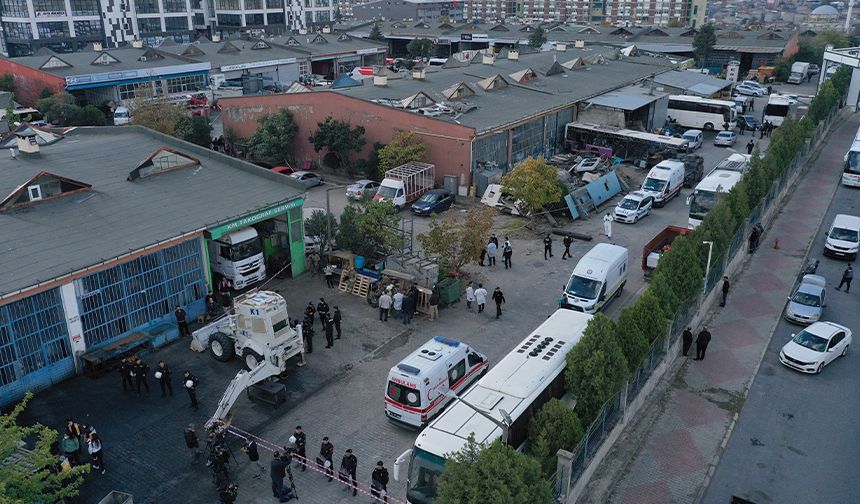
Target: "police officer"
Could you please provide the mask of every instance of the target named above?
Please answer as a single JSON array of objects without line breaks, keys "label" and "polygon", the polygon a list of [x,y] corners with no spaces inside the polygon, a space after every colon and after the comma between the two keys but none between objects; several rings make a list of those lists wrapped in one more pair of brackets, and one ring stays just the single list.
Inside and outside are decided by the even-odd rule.
[{"label": "police officer", "polygon": [[329,306],[321,296],[320,301],[317,305],[317,312],[319,316],[322,325],[325,327],[327,318],[329,311]]},{"label": "police officer", "polygon": [[313,349],[313,341],[314,331],[313,326],[314,322],[313,315],[308,315],[307,312],[302,325],[302,329],[305,347],[308,354],[312,353]]},{"label": "police officer", "polygon": [[303,431],[301,426],[297,426],[293,434],[294,442],[296,449],[296,455],[300,456],[301,470],[304,472],[306,469],[307,462],[306,455],[306,435]]},{"label": "police officer", "polygon": [[313,326],[314,320],[316,314],[316,310],[314,307],[312,302],[309,302],[308,305],[305,310],[305,320],[310,319],[310,326]]},{"label": "police officer", "polygon": [[341,471],[350,477],[350,485],[353,489],[353,496],[357,496],[357,457],[353,454],[351,449],[347,449],[342,459],[341,467]]},{"label": "police officer", "polygon": [[335,339],[341,339],[341,327],[342,315],[340,310],[338,306],[335,306],[332,321],[333,319],[335,330],[336,328],[337,336]]},{"label": "police officer", "polygon": [[127,390],[127,386],[132,389],[134,388],[132,377],[132,364],[129,359],[122,359],[119,370],[122,378],[123,391]]},{"label": "police officer", "polygon": [[196,410],[199,406],[197,399],[196,392],[196,387],[198,386],[199,382],[198,378],[191,374],[189,370],[185,370],[183,374],[184,385],[191,401],[191,406]]},{"label": "police officer", "polygon": [[569,257],[572,258],[572,256],[569,249],[572,243],[572,239],[569,235],[565,235],[563,242],[565,249],[562,259],[565,260]]},{"label": "police officer", "polygon": [[149,371],[149,366],[145,363],[138,357],[132,369],[135,377],[137,391],[140,395],[141,389],[141,384],[146,390],[148,394],[149,390],[147,380],[147,375]]},{"label": "police officer", "polygon": [[549,258],[546,256],[553,257],[552,250],[552,238],[548,232],[543,240],[544,246],[544,257],[546,261]]},{"label": "police officer", "polygon": [[181,306],[177,305],[174,313],[179,330],[180,337],[187,336],[191,335],[187,322],[187,313]]},{"label": "police officer", "polygon": [[388,471],[384,466],[383,461],[377,461],[376,468],[372,471],[371,494],[372,497],[381,498],[386,503],[388,502],[387,493],[387,484],[389,481],[389,476]]},{"label": "police officer", "polygon": [[326,318],[323,323],[325,330],[325,335],[327,344],[325,348],[333,348],[333,340],[334,322],[331,316],[327,315],[326,314]]},{"label": "police officer", "polygon": [[326,435],[323,439],[320,450],[320,455],[324,463],[325,468],[325,472],[328,476],[328,481],[332,482],[334,474],[333,467],[333,453],[334,449],[333,445]]},{"label": "police officer", "polygon": [[155,373],[156,377],[159,381],[160,386],[161,390],[161,396],[165,398],[166,390],[169,391],[171,398],[173,394],[171,380],[171,372],[169,368],[164,361],[159,361],[158,366]]}]

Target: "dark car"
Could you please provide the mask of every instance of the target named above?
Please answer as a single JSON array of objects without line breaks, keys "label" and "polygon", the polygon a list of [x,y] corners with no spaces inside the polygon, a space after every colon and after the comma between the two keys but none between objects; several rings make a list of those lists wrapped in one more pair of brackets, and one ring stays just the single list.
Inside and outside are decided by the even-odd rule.
[{"label": "dark car", "polygon": [[745,125],[745,129],[749,131],[753,131],[757,130],[760,126],[759,121],[752,115],[737,115],[737,123],[739,127],[742,123]]},{"label": "dark car", "polygon": [[454,201],[454,196],[450,191],[443,189],[436,189],[428,192],[421,196],[416,202],[412,204],[411,209],[412,213],[425,216],[441,212],[450,208]]}]

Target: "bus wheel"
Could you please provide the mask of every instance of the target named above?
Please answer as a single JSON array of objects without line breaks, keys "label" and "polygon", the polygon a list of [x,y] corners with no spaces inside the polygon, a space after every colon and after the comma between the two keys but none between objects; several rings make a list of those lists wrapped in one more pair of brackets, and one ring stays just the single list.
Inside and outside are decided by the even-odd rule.
[{"label": "bus wheel", "polygon": [[707,131],[713,131],[714,129],[714,125],[711,123],[707,123],[704,125],[704,129]]}]

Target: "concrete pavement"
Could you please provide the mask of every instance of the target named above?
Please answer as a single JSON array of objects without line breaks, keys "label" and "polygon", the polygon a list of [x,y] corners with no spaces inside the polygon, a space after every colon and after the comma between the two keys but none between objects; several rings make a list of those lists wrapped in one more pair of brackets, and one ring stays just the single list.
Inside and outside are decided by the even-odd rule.
[{"label": "concrete pavement", "polygon": [[[795,185],[801,189],[793,193],[765,234],[762,246],[734,279],[726,307],[716,311],[707,323],[713,336],[704,361],[682,360],[677,374],[640,414],[639,420],[629,426],[623,437],[598,469],[582,502],[647,503],[690,503],[698,501],[745,399],[784,306],[786,297],[797,278],[807,250],[816,234],[840,178],[842,157],[860,123],[860,116],[851,116],[839,122],[815,159],[810,160],[812,168]],[[780,249],[772,248],[774,238],[780,239]]]}]

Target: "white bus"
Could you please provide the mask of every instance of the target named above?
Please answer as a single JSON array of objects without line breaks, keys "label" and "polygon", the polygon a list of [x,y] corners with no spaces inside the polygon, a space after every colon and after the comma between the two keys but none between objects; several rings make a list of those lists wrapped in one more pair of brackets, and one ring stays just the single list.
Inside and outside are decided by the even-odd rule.
[{"label": "white bus", "polygon": [[694,229],[701,224],[706,214],[718,204],[722,200],[722,196],[730,191],[742,178],[743,172],[719,169],[715,169],[699,182],[695,188],[692,194],[688,197],[687,202],[690,207],[689,211],[688,226],[689,229]]},{"label": "white bus", "polygon": [[791,106],[790,99],[786,96],[772,94],[769,98],[764,110],[763,118],[763,122],[769,122],[775,126],[779,126],[784,122],[785,118],[789,115]]},{"label": "white bus", "polygon": [[676,121],[678,125],[705,130],[722,130],[727,126],[728,130],[733,130],[736,126],[736,112],[735,103],[731,101],[707,99],[695,96],[683,95],[670,95],[668,105],[667,118]]},{"label": "white bus", "polygon": [[560,308],[529,335],[479,381],[456,400],[423,430],[417,438],[413,448],[400,455],[394,465],[394,479],[399,480],[402,466],[408,463],[407,485],[407,503],[412,504],[431,504],[436,497],[437,485],[448,455],[459,451],[465,446],[469,435],[473,434],[478,443],[486,446],[503,437],[503,430],[498,425],[509,421],[507,443],[517,449],[521,449],[527,437],[527,428],[531,419],[548,400],[561,397],[564,391],[566,355],[579,341],[586,326],[592,315]]},{"label": "white bus", "polygon": [[860,129],[853,142],[849,150],[844,157],[844,168],[842,176],[842,184],[847,186],[860,187]]}]

